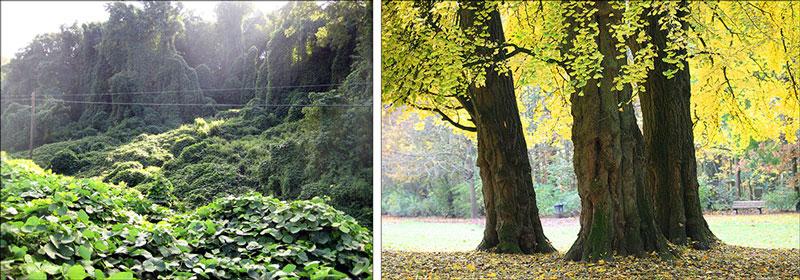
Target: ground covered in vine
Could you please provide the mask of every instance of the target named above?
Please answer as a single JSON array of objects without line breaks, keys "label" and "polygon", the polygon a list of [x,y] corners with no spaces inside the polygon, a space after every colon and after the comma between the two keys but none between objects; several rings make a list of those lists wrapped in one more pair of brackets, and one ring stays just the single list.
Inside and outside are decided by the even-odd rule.
[{"label": "ground covered in vine", "polygon": [[671,279],[696,278],[711,279],[800,279],[800,249],[762,249],[725,245],[720,245],[708,251],[703,251],[679,248],[680,257],[674,260],[665,261],[656,256],[638,259],[630,257],[618,257],[612,260],[594,263],[566,261],[558,254],[518,255],[475,252],[400,252],[396,251],[382,252],[382,275],[387,279],[535,279]]},{"label": "ground covered in vine", "polygon": [[318,279],[365,278],[371,276],[371,232],[357,223],[353,218],[327,204],[324,199],[317,198],[287,202],[253,192],[245,195],[222,197],[189,211],[176,211],[154,202],[135,189],[91,179],[83,179],[60,175],[44,170],[28,160],[12,159],[2,152],[2,180],[0,220],[3,225],[0,231],[0,268],[3,279],[129,279],[133,278],[162,279],[220,278],[225,279],[305,278]]}]

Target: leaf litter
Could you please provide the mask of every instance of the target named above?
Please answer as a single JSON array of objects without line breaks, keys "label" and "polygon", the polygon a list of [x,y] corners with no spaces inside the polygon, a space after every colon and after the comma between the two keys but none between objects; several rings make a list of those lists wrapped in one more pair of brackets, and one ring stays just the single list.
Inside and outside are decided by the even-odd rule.
[{"label": "leaf litter", "polygon": [[592,263],[567,261],[559,253],[530,255],[508,254],[499,254],[473,251],[465,252],[418,252],[386,251],[382,252],[382,276],[386,279],[576,279],[686,279],[800,279],[800,249],[763,249],[720,244],[707,251],[695,250],[684,247],[677,247],[680,257],[670,260],[663,260],[655,256],[640,258],[616,256],[611,260]]}]

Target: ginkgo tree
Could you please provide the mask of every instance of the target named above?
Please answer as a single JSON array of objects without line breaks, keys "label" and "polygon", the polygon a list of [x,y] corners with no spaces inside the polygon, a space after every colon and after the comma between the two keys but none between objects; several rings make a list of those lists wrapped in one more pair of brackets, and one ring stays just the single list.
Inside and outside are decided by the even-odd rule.
[{"label": "ginkgo tree", "polygon": [[[574,163],[582,205],[580,234],[566,258],[577,260],[597,260],[614,254],[643,255],[647,252],[673,255],[666,241],[707,249],[717,241],[701,214],[697,177],[697,159],[714,147],[728,147],[732,156],[741,156],[753,141],[797,142],[800,108],[798,96],[798,30],[798,5],[790,2],[694,2],[653,1],[577,3],[548,1],[487,3],[479,5],[456,2],[419,1],[384,3],[383,24],[384,73],[383,103],[392,109],[404,105],[437,115],[457,128],[477,132],[479,159],[487,208],[487,228],[482,249],[499,221],[490,209],[493,202],[501,209],[515,203],[519,209],[532,209],[526,202],[498,197],[486,184],[493,181],[492,164],[481,165],[488,155],[504,155],[518,147],[495,140],[513,134],[519,124],[527,139],[520,140],[525,144],[552,142],[557,138],[571,138],[574,146]],[[494,24],[479,25],[464,10],[487,15]],[[515,174],[529,172],[529,165],[514,163]],[[482,90],[492,91],[491,102],[480,103]],[[487,31],[474,33],[467,26],[481,26]],[[517,122],[520,111],[526,116]],[[495,72],[502,80],[495,83]]]},{"label": "ginkgo tree", "polygon": [[383,53],[383,102],[392,107],[404,105],[437,114],[457,128],[476,133],[478,145],[478,164],[482,181],[486,218],[484,237],[477,249],[499,252],[521,253],[550,252],[555,250],[543,233],[535,198],[527,149],[514,91],[513,77],[504,62],[516,53],[506,53],[504,31],[497,3],[469,2],[400,1],[384,3],[382,17],[384,27],[382,35]]},{"label": "ginkgo tree", "polygon": [[[690,239],[697,248],[707,248],[716,240],[703,218],[699,201],[693,129],[701,134],[701,142],[711,142],[734,147],[734,153],[740,153],[753,141],[779,138],[796,143],[798,100],[793,94],[798,86],[792,80],[797,56],[792,56],[796,39],[776,18],[797,23],[795,7],[791,4],[747,3],[728,3],[724,4],[644,1],[627,3],[604,17],[623,16],[611,24],[611,36],[616,39],[617,53],[603,52],[598,38],[595,43],[579,41],[587,36],[598,36],[598,24],[588,23],[588,32],[569,22],[570,3],[526,3],[509,5],[508,14],[513,41],[526,47],[534,57],[525,57],[518,64],[520,79],[540,86],[546,101],[537,103],[552,107],[573,107],[573,123],[563,122],[562,126],[571,126],[577,155],[580,149],[575,133],[584,120],[575,114],[576,102],[562,101],[575,90],[584,90],[589,78],[608,79],[615,92],[630,87],[633,93],[630,97],[617,100],[620,111],[630,110],[626,103],[641,103],[648,176],[645,191],[652,189],[656,198],[653,204],[657,222],[663,234],[673,243],[686,244]],[[551,117],[532,119],[548,126],[559,126],[547,122],[569,119],[561,109],[541,111],[537,117],[547,113]],[[716,67],[720,72],[702,71],[692,79],[689,66]],[[734,81],[729,75],[733,65],[743,65],[738,81]],[[620,65],[602,64],[609,55],[616,56]],[[704,82],[715,79],[722,81],[713,91]],[[717,105],[711,112],[698,112],[698,106]],[[700,96],[700,102],[689,102],[692,94]],[[597,17],[597,13],[587,13],[579,19]],[[567,24],[550,24],[557,21],[566,16]],[[548,139],[536,130],[534,139]],[[724,138],[709,139],[709,135],[728,135]],[[579,46],[565,53],[565,46]],[[577,173],[580,160],[579,154],[575,159]],[[567,256],[577,259],[586,258],[576,254]],[[716,32],[727,32],[727,36],[715,36]],[[550,63],[565,58],[567,63]],[[718,27],[718,30],[707,29],[706,25]],[[709,14],[710,22],[701,22]],[[767,34],[780,34],[769,39]],[[761,33],[765,30],[773,30],[773,33]],[[731,57],[727,54],[742,54]],[[741,34],[757,33],[751,36]]]}]

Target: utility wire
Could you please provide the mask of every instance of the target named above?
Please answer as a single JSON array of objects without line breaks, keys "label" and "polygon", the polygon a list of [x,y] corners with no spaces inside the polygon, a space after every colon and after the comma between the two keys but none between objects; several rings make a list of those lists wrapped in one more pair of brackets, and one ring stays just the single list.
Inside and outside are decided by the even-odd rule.
[{"label": "utility wire", "polygon": [[[50,101],[64,103],[91,104],[120,105],[141,105],[164,106],[193,106],[216,107],[230,107],[245,106],[248,104],[225,104],[213,103],[209,104],[201,103],[152,103],[122,102],[118,103],[106,102],[84,101],[72,101],[55,99]],[[371,107],[371,104],[256,104],[252,107],[289,107],[293,106],[302,107]]]},{"label": "utility wire", "polygon": [[[317,87],[336,86],[343,85],[346,83],[330,83],[328,84],[300,85],[288,86],[273,86],[257,87],[235,88],[200,89],[175,90],[159,91],[146,91],[124,92],[91,93],[71,94],[66,94],[62,96],[103,96],[126,95],[148,94],[169,93],[180,93],[203,92],[219,92],[226,91],[245,90],[268,89],[278,89],[301,88]],[[372,83],[365,82],[360,83],[349,83],[353,85],[367,85]]]}]

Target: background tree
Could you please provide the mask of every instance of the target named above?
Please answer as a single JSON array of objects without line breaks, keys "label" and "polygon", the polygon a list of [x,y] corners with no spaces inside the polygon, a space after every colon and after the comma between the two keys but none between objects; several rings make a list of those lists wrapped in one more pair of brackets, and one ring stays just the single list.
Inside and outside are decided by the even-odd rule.
[{"label": "background tree", "polygon": [[464,135],[454,133],[449,124],[430,117],[420,118],[418,114],[399,110],[391,112],[384,112],[382,118],[382,213],[400,216],[426,216],[467,217],[476,218],[483,213],[483,205],[479,205],[480,180],[475,163],[477,156],[473,141]]}]

